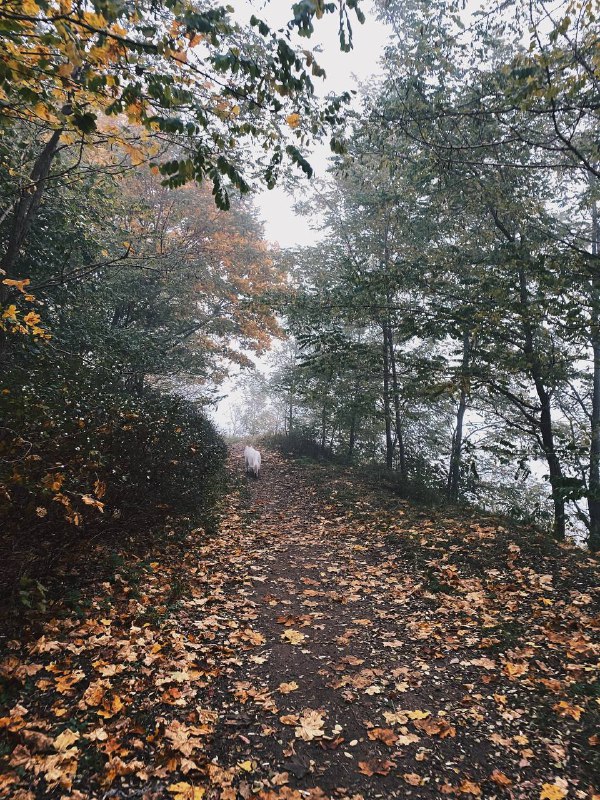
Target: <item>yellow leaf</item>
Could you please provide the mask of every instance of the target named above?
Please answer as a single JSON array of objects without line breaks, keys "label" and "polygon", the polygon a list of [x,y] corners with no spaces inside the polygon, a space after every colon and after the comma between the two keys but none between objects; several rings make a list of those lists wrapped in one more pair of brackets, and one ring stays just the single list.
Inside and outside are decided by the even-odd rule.
[{"label": "yellow leaf", "polygon": [[2,283],[7,286],[15,288],[20,292],[25,293],[25,289],[23,288],[30,284],[30,279],[26,279],[20,280],[7,278],[2,280]]},{"label": "yellow leaf", "polygon": [[425,719],[430,716],[430,711],[425,711],[415,710],[413,711],[403,711],[402,713],[409,717],[410,719],[414,720],[418,720]]},{"label": "yellow leaf", "polygon": [[286,121],[289,126],[293,129],[297,128],[299,125],[301,120],[301,116],[296,112],[290,114],[286,117]]},{"label": "yellow leaf", "polygon": [[36,117],[45,121],[53,123],[58,123],[59,121],[58,117],[56,117],[44,103],[40,102],[33,107],[33,110]]},{"label": "yellow leaf", "polygon": [[253,762],[249,760],[247,760],[242,762],[238,762],[237,766],[241,769],[247,772],[251,772],[253,768]]},{"label": "yellow leaf", "polygon": [[174,795],[176,800],[200,800],[204,797],[205,789],[201,787],[194,786],[185,782],[179,782],[168,786],[168,791]]},{"label": "yellow leaf", "polygon": [[287,641],[293,645],[297,645],[302,643],[306,637],[300,632],[296,630],[290,628],[280,635],[282,639]]},{"label": "yellow leaf", "polygon": [[23,319],[24,323],[31,327],[37,326],[41,319],[41,318],[36,312],[30,311]]},{"label": "yellow leaf", "polygon": [[80,738],[80,734],[67,728],[54,740],[53,744],[56,750],[60,751],[64,751]]},{"label": "yellow leaf", "polygon": [[562,800],[567,796],[567,792],[563,788],[556,784],[546,783],[542,785],[542,790],[540,794],[540,800]]}]

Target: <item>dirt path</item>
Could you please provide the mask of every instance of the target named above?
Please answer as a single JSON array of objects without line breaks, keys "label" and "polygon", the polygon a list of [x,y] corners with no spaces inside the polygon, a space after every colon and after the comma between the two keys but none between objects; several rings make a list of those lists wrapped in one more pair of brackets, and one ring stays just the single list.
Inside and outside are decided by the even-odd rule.
[{"label": "dirt path", "polygon": [[359,485],[347,474],[324,467],[301,467],[267,452],[260,481],[242,477],[241,448],[231,454],[239,483],[223,516],[219,538],[187,540],[183,564],[176,548],[97,589],[83,618],[66,615],[48,622],[45,635],[24,646],[15,643],[3,669],[12,691],[7,716],[0,723],[8,731],[5,788],[20,800],[36,797],[126,797],[233,800],[237,798],[282,799],[432,797],[595,798],[593,780],[598,771],[597,612],[593,612],[596,563],[568,548],[558,549],[529,534],[515,536],[492,522],[430,513]]}]

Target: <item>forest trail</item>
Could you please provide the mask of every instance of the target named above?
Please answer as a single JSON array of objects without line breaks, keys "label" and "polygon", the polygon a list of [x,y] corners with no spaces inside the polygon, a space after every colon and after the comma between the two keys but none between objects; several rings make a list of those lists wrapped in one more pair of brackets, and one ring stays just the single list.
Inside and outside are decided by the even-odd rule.
[{"label": "forest trail", "polygon": [[559,548],[531,532],[509,532],[495,520],[421,508],[359,482],[348,470],[290,461],[264,450],[260,480],[243,477],[242,446],[232,448],[231,469],[237,477],[216,537],[189,535],[183,549],[174,540],[152,559],[142,560],[91,589],[84,612],[56,614],[28,643],[13,642],[1,670],[7,681],[8,711],[0,722],[9,741],[0,786],[13,798],[132,798],[302,800],[441,797],[598,798],[597,678],[598,645],[597,562],[571,547]]}]

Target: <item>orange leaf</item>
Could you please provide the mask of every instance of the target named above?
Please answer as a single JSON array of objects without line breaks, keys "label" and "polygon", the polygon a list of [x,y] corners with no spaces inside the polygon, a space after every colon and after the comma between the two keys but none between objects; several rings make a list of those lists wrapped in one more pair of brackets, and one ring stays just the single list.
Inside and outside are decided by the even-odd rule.
[{"label": "orange leaf", "polygon": [[495,768],[491,774],[490,778],[499,786],[504,787],[508,787],[512,785],[512,781],[503,773]]},{"label": "orange leaf", "polygon": [[391,729],[379,728],[374,728],[368,731],[368,738],[371,740],[376,740],[381,741],[390,747],[394,745],[399,737]]},{"label": "orange leaf", "polygon": [[481,789],[479,785],[469,780],[466,779],[462,781],[459,787],[459,792],[465,794],[469,794],[477,797],[481,795]]},{"label": "orange leaf", "polygon": [[569,716],[577,721],[580,719],[581,715],[584,710],[581,706],[571,704],[566,701],[561,701],[552,707],[560,716]]}]

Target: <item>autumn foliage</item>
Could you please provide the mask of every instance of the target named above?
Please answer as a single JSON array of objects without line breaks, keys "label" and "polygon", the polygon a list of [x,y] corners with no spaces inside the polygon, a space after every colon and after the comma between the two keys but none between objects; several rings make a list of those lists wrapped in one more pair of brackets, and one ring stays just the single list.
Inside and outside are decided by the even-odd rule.
[{"label": "autumn foliage", "polygon": [[[556,544],[528,529],[509,529],[497,518],[422,509],[365,483],[356,472],[325,466],[300,466],[264,449],[264,473],[259,482],[234,484],[220,515],[220,537],[172,531],[153,553],[116,558],[112,573],[103,572],[82,589],[70,606],[61,598],[21,642],[13,641],[0,665],[7,706],[0,727],[6,746],[0,786],[15,800],[27,792],[84,799],[107,793],[129,797],[151,795],[180,800],[369,800],[374,797],[524,798],[535,800],[596,799],[598,753],[596,664],[599,646],[596,606],[597,562],[577,548]],[[242,447],[234,448],[230,468],[235,478],[242,479]]]}]

